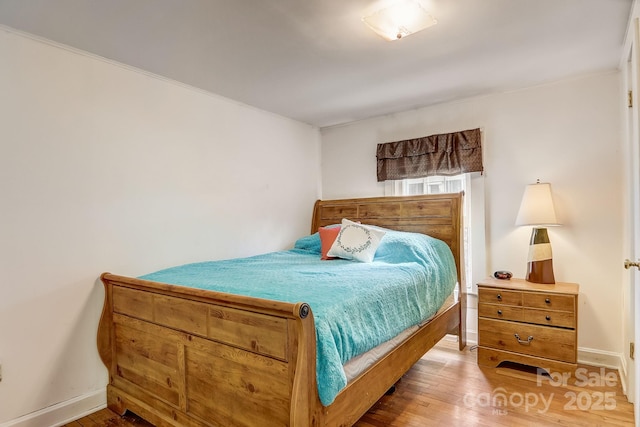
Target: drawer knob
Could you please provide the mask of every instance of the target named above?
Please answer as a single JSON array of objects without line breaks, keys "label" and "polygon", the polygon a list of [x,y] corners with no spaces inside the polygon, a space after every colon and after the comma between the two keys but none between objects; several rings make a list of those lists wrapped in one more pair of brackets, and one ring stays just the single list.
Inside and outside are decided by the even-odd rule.
[{"label": "drawer knob", "polygon": [[551,302],[549,298],[546,298],[545,301],[546,304],[550,304]]},{"label": "drawer knob", "polygon": [[501,294],[497,294],[497,298],[500,302],[502,299],[502,298]]},{"label": "drawer knob", "polygon": [[502,313],[503,315],[502,310],[497,310],[497,314],[500,315],[502,315]]},{"label": "drawer knob", "polygon": [[521,339],[520,338],[519,334],[515,333],[514,335],[519,344],[526,345],[530,345],[531,341],[533,340],[533,336],[529,336],[527,340],[526,341]]},{"label": "drawer knob", "polygon": [[552,320],[550,319],[552,318],[548,315],[544,317],[546,318],[545,319],[548,321]]}]

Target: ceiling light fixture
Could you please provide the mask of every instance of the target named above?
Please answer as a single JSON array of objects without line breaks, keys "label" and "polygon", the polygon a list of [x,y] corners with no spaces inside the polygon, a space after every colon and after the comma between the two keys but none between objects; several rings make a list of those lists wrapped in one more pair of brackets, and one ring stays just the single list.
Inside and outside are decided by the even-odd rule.
[{"label": "ceiling light fixture", "polygon": [[362,18],[363,22],[374,31],[385,39],[391,41],[400,39],[436,24],[437,20],[424,9],[418,1],[412,0],[401,0],[386,8],[379,10],[371,15]]}]

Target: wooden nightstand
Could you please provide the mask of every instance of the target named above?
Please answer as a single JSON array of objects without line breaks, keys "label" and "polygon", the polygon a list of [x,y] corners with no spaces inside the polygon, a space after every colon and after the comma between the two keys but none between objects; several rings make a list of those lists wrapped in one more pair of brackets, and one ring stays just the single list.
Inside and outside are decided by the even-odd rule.
[{"label": "wooden nightstand", "polygon": [[539,367],[548,371],[573,372],[577,366],[577,317],[579,285],[571,283],[538,284],[519,279],[501,280],[488,278],[478,283],[478,356],[477,361],[479,365],[495,367],[504,361],[509,361]]}]

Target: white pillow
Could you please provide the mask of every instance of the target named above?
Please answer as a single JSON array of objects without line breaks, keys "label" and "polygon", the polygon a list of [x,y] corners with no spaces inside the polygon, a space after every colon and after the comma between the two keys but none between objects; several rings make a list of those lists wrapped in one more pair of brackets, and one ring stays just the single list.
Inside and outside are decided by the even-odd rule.
[{"label": "white pillow", "polygon": [[340,232],[327,254],[329,257],[336,257],[363,262],[372,262],[373,258],[382,238],[385,234],[385,231],[366,226],[346,219],[342,219],[341,228]]}]

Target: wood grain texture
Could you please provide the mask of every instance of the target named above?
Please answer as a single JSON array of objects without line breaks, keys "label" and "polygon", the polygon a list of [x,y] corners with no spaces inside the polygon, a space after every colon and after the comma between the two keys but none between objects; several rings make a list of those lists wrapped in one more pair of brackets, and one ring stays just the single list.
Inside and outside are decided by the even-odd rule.
[{"label": "wood grain texture", "polygon": [[[294,304],[177,286],[106,273],[101,276],[107,296],[99,328],[98,343],[101,358],[109,370],[108,405],[112,411],[123,415],[129,409],[157,426],[348,426],[354,423],[427,351],[449,332],[458,334],[460,349],[464,348],[466,340],[464,309],[467,300],[463,285],[459,300],[445,309],[347,386],[330,406],[324,407],[318,398],[315,367],[316,355],[313,314],[304,302]],[[447,195],[318,201],[314,207],[313,228],[336,222],[344,216],[367,223],[399,230],[426,233],[442,239],[451,247],[459,274],[461,270],[461,194]]]},{"label": "wood grain texture", "polygon": [[478,363],[487,366],[496,366],[505,361],[521,363],[564,372],[573,372],[577,366],[577,301],[579,289],[578,284],[568,283],[557,283],[553,285],[531,283],[521,279],[501,280],[490,278],[478,282]]},{"label": "wood grain texture", "polygon": [[368,224],[396,230],[423,233],[442,240],[449,245],[455,258],[458,269],[458,277],[462,279],[462,235],[461,231],[462,223],[461,209],[463,193],[450,194],[422,195],[397,197],[385,197],[333,200],[319,200],[315,203],[311,229],[311,233],[317,232],[319,227],[340,223],[343,218]]},{"label": "wood grain texture", "polygon": [[[399,381],[393,394],[383,396],[355,423],[355,427],[426,427],[447,425],[451,427],[488,426],[576,426],[580,427],[603,426],[633,426],[633,405],[628,402],[622,391],[621,382],[616,371],[583,365],[579,365],[584,377],[608,379],[600,384],[595,384],[573,378],[563,383],[547,377],[537,377],[536,371],[522,367],[512,368],[487,368],[476,365],[476,353],[468,348],[460,353],[455,342],[444,339],[418,361]],[[124,418],[105,408],[62,427],[153,427],[148,423],[130,412]],[[519,404],[518,396],[528,396],[531,403],[534,395],[539,399],[535,405]],[[499,397],[501,393],[511,398],[507,405],[499,406],[500,398],[492,401],[491,397]],[[610,403],[606,408],[598,404],[599,397],[607,395]],[[574,396],[582,400],[580,409],[577,402],[571,402]],[[545,408],[542,398],[551,403]],[[590,404],[586,405],[588,396]]]},{"label": "wood grain texture", "polygon": [[[485,347],[528,355],[575,363],[576,346],[575,331],[571,329],[557,328],[493,319],[479,318],[478,325],[479,345]],[[526,345],[521,342],[527,341],[529,337],[533,338]],[[521,339],[516,338],[516,333]]]},{"label": "wood grain texture", "polygon": [[482,280],[482,285],[487,288],[505,288],[515,290],[524,290],[536,292],[542,292],[548,294],[560,293],[561,294],[570,294],[577,295],[579,292],[579,287],[576,283],[558,282],[554,284],[539,284],[527,281],[523,279],[514,278],[507,280],[502,280],[491,277],[489,277]]}]

